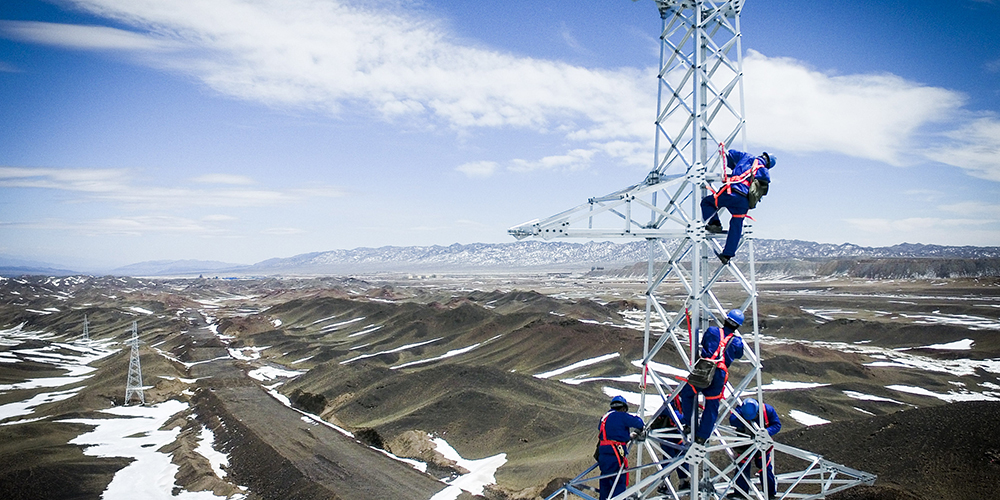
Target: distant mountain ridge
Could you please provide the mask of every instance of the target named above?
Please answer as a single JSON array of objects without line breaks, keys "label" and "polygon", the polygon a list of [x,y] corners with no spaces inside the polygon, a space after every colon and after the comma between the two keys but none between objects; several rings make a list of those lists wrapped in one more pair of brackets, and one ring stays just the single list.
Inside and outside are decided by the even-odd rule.
[{"label": "distant mountain ridge", "polygon": [[[398,272],[483,270],[579,270],[594,267],[630,265],[648,260],[648,248],[645,240],[622,244],[611,242],[570,243],[532,240],[508,243],[490,244],[483,243],[424,246],[364,248],[307,253],[291,257],[270,259],[239,269],[245,274],[316,274],[340,272],[370,272],[375,271]],[[776,261],[793,259],[892,258],[986,259],[1000,257],[1000,247],[948,246],[913,244],[906,243],[889,247],[866,247],[850,244],[835,245],[795,240],[762,240],[755,240],[755,258],[759,261]],[[737,257],[746,259],[745,251]]]},{"label": "distant mountain ridge", "polygon": [[[390,246],[306,253],[285,258],[271,258],[249,266],[213,261],[183,260],[172,261],[166,260],[141,262],[112,270],[109,274],[131,276],[190,276],[202,274],[225,276],[310,275],[382,272],[408,272],[412,273],[482,271],[498,272],[511,271],[580,271],[595,267],[623,267],[647,261],[649,248],[644,240],[625,243],[605,242],[576,243],[561,241],[528,240],[508,243],[482,243],[423,246]],[[1000,259],[1000,247],[950,246],[905,243],[887,247],[867,247],[851,244],[833,244],[794,240],[756,239],[755,244],[755,260],[759,262],[822,261],[855,259]],[[29,274],[47,274],[54,269],[22,267],[6,275]],[[976,269],[989,275],[993,266],[965,266],[968,269]],[[744,249],[737,257],[737,262],[746,262],[748,258]],[[843,263],[831,268],[832,272],[842,272]],[[59,269],[58,275],[68,275],[74,272]]]}]

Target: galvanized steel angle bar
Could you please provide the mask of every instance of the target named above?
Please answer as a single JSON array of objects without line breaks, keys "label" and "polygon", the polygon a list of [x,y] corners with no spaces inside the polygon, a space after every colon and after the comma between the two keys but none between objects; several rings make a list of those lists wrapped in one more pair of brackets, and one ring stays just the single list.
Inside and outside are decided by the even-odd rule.
[{"label": "galvanized steel angle bar", "polygon": [[660,214],[660,218],[649,224],[649,228],[657,228],[661,226],[664,219],[669,219],[683,226],[687,224],[687,221],[672,214],[673,210],[670,212],[666,211],[667,208],[673,208],[673,204],[668,204],[662,209],[645,200],[637,197],[634,202],[649,209],[653,213]]},{"label": "galvanized steel angle bar", "polygon": [[[691,370],[692,363],[685,348],[681,343],[676,334],[677,326],[682,315],[678,314],[665,330],[664,334],[658,340],[643,359],[643,365],[646,366],[655,355],[660,351],[667,340],[671,340],[687,370]],[[665,312],[662,307],[656,301],[653,304],[661,315],[661,317],[665,317]]]},{"label": "galvanized steel angle bar", "polygon": [[656,277],[647,285],[646,294],[652,294],[654,290],[660,286],[665,278],[673,271],[675,267],[679,267],[679,262],[691,247],[690,240],[686,238],[679,242],[677,247],[673,252],[669,252],[665,244],[662,239],[656,241],[665,254],[669,255],[668,259],[661,270],[657,272]]}]

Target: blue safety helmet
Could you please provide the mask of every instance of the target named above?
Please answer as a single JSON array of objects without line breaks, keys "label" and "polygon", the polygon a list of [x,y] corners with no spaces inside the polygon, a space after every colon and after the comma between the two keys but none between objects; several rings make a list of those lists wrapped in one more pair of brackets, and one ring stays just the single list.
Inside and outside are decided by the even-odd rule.
[{"label": "blue safety helmet", "polygon": [[610,404],[610,408],[614,409],[623,408],[627,409],[628,405],[627,401],[623,396],[617,395],[612,398]]},{"label": "blue safety helmet", "polygon": [[769,169],[775,166],[777,161],[777,157],[766,152],[763,152],[761,156],[765,164]]},{"label": "blue safety helmet", "polygon": [[748,422],[752,422],[757,419],[759,408],[759,403],[753,398],[747,398],[739,408],[740,415]]},{"label": "blue safety helmet", "polygon": [[727,319],[735,323],[737,327],[741,326],[745,319],[744,313],[738,309],[731,309],[727,315]]}]

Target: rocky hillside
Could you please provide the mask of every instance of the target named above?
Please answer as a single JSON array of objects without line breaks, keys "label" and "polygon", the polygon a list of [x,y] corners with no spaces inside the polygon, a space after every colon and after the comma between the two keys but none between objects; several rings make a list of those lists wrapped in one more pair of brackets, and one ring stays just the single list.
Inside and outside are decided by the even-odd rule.
[{"label": "rocky hillside", "polygon": [[[0,409],[28,407],[0,420],[0,491],[18,493],[13,498],[96,498],[127,461],[86,455],[68,441],[88,431],[87,425],[66,423],[69,419],[99,417],[121,401],[128,354],[120,345],[133,319],[141,332],[144,375],[151,404],[182,400],[190,408],[172,418],[179,437],[163,449],[180,468],[173,480],[182,489],[231,494],[248,487],[252,498],[286,498],[290,490],[305,498],[362,498],[359,488],[380,488],[382,498],[393,498],[399,483],[427,498],[445,485],[437,481],[469,472],[431,443],[443,438],[466,460],[502,460],[492,485],[479,494],[492,499],[531,498],[591,465],[596,423],[606,407],[609,390],[636,394],[644,309],[633,288],[571,277],[542,276],[533,284],[482,276],[387,282],[355,279],[173,280],[74,277],[0,280],[0,383],[10,385],[0,397]],[[1000,292],[997,281],[890,282],[828,280],[817,284],[779,283],[761,286],[762,353],[766,399],[777,408],[784,424],[780,438],[843,464],[879,474],[877,486],[850,498],[934,498],[956,478],[969,481],[990,477],[994,440],[969,441],[964,433],[993,431],[988,414],[1000,402],[1000,321],[994,311]],[[109,343],[109,353],[93,364],[93,376],[51,390],[26,382],[63,373],[42,361],[71,356],[86,313],[94,340]],[[229,462],[226,474],[217,473],[194,450],[204,429],[211,430]],[[373,448],[425,463],[426,473],[407,467],[386,473],[400,464]],[[953,479],[929,479],[932,465],[954,450],[946,466]],[[893,456],[920,466],[921,481],[909,480],[913,469],[893,465]],[[975,410],[938,411],[960,401],[983,401]],[[982,498],[981,491],[969,486],[951,498]],[[664,352],[654,361],[678,367],[676,356]],[[344,456],[364,456],[360,469],[344,469],[357,461]],[[669,311],[682,296],[663,295]],[[733,377],[747,373],[747,365],[737,362]],[[917,444],[933,428],[938,434]]]}]

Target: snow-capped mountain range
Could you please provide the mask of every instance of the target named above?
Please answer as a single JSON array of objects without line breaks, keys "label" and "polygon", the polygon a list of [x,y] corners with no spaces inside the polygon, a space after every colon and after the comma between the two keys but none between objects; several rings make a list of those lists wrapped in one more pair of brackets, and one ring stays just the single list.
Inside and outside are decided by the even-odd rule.
[{"label": "snow-capped mountain range", "polygon": [[[250,265],[229,264],[215,261],[153,261],[138,263],[112,270],[109,274],[138,276],[191,275],[203,274],[224,275],[335,274],[377,272],[532,271],[548,270],[555,271],[585,270],[594,267],[617,267],[630,265],[648,260],[648,246],[644,240],[626,243],[602,242],[573,243],[529,240],[507,243],[483,243],[424,246],[391,246],[307,253],[285,258],[273,258]],[[797,260],[828,260],[850,258],[876,259],[899,258],[922,259],[1000,259],[1000,247],[949,246],[914,244],[905,243],[888,247],[867,247],[851,244],[831,244],[794,240],[757,239],[755,243],[755,259],[759,262]],[[6,274],[51,274],[40,268],[36,272],[26,267],[10,268]],[[745,249],[737,257],[737,261],[746,261]],[[59,274],[72,274],[71,270]]]}]

